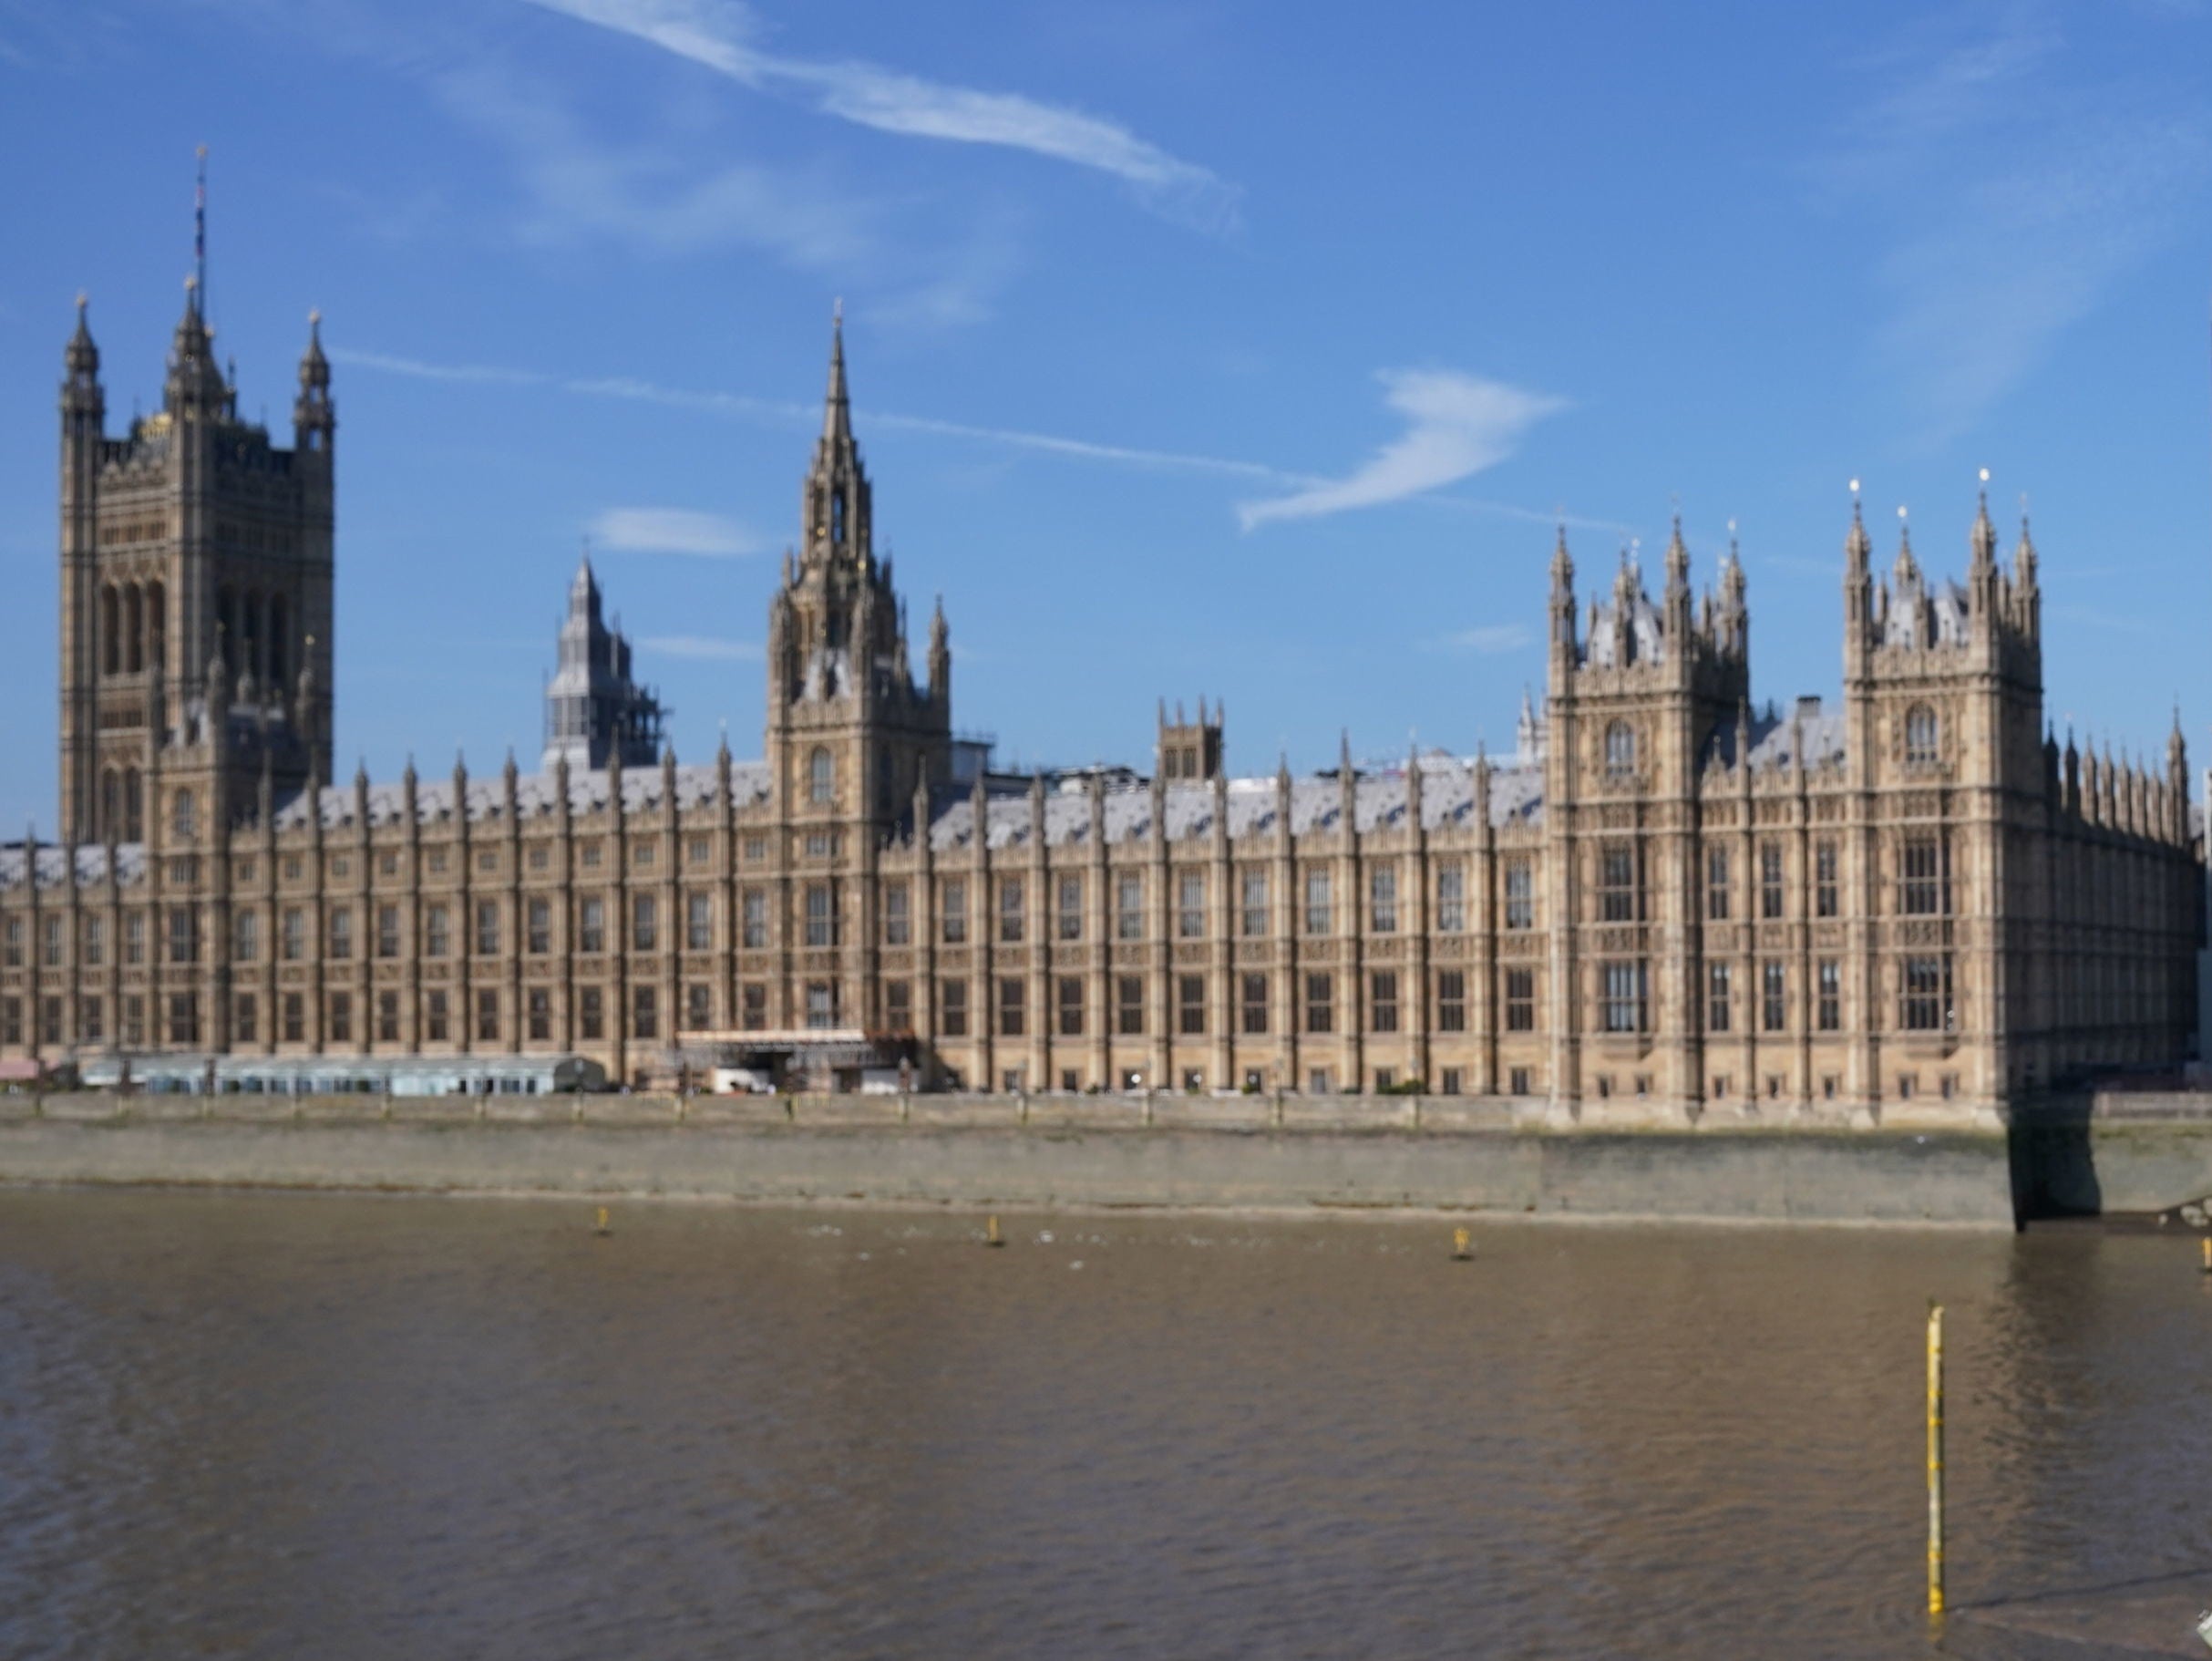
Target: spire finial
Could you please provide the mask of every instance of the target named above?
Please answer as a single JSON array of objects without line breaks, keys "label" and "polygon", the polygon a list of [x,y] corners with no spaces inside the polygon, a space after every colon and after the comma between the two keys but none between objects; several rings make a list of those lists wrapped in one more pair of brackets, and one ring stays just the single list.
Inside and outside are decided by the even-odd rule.
[{"label": "spire finial", "polygon": [[840,441],[849,439],[849,411],[847,376],[842,342],[842,298],[833,304],[833,341],[825,411],[823,436],[827,440]]},{"label": "spire finial", "polygon": [[194,230],[194,277],[191,286],[195,294],[195,303],[201,320],[205,318],[206,276],[206,217],[208,147],[203,143],[197,147]]}]

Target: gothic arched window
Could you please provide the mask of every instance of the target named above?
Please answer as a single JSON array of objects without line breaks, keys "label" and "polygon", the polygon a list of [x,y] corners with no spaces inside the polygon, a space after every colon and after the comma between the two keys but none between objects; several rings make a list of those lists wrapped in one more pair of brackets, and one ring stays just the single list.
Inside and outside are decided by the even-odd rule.
[{"label": "gothic arched window", "polygon": [[1604,753],[1605,771],[1609,777],[1623,778],[1633,774],[1636,769],[1636,737],[1633,727],[1625,720],[1616,720],[1608,727],[1605,734]]},{"label": "gothic arched window", "polygon": [[812,802],[825,804],[831,802],[834,796],[835,773],[833,758],[827,748],[818,747],[810,754],[808,765],[808,798]]},{"label": "gothic arched window", "polygon": [[1908,710],[1905,722],[1905,758],[1908,762],[1933,762],[1939,758],[1939,728],[1935,710],[1924,704],[1916,704]]},{"label": "gothic arched window", "polygon": [[175,793],[172,803],[172,833],[178,841],[189,841],[194,836],[195,829],[194,798],[189,789],[180,789]]}]

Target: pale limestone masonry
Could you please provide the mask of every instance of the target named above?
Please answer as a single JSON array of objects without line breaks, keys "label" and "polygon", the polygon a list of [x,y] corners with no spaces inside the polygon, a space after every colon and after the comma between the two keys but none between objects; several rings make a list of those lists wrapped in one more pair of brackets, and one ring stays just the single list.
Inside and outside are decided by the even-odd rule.
[{"label": "pale limestone masonry", "polygon": [[[59,1062],[93,1054],[584,1054],[624,1079],[711,1056],[773,1055],[825,1078],[868,1061],[984,1091],[1363,1094],[1418,1081],[1435,1097],[1528,1100],[1557,1123],[1986,1125],[2058,1080],[2100,1068],[2174,1066],[2192,1047],[2201,879],[2178,725],[2158,769],[2061,745],[2044,726],[2036,553],[2026,534],[2001,564],[1985,507],[1971,522],[1964,585],[1926,576],[1907,542],[1881,577],[1856,511],[1845,543],[1841,705],[1752,703],[1745,578],[1733,551],[1701,599],[1678,527],[1655,600],[1628,562],[1583,612],[1563,534],[1552,560],[1547,696],[1507,759],[1412,753],[1399,765],[1230,778],[1219,711],[1161,724],[1154,777],[1102,769],[1015,778],[978,767],[952,727],[952,647],[940,605],[918,665],[852,428],[841,339],[802,504],[802,536],[769,603],[765,758],[580,769],[329,783],[329,367],[311,345],[291,453],[238,428],[195,313],[187,311],[163,411],[120,441],[100,435],[98,358],[80,320],[63,394],[64,845],[0,850],[0,1057]],[[204,504],[243,467],[267,511],[252,521]]]}]

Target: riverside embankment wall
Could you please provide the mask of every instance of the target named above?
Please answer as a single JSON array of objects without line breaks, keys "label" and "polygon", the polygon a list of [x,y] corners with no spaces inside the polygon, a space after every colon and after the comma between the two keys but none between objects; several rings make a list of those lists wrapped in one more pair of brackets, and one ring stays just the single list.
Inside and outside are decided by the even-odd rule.
[{"label": "riverside embankment wall", "polygon": [[752,1099],[625,1096],[465,1099],[97,1096],[0,1099],[0,1183],[245,1186],[303,1189],[670,1196],[763,1201],[850,1200],[961,1206],[1390,1209],[1529,1216],[1898,1223],[2010,1227],[2014,1212],[2003,1133],[1796,1128],[1606,1131],[1538,1128],[1501,1106],[1439,1099],[913,1097]]},{"label": "riverside embankment wall", "polygon": [[2112,1090],[2054,1098],[2016,1115],[2012,1135],[2022,1207],[2031,1214],[2122,1214],[2160,1212],[2212,1195],[2212,1092]]}]

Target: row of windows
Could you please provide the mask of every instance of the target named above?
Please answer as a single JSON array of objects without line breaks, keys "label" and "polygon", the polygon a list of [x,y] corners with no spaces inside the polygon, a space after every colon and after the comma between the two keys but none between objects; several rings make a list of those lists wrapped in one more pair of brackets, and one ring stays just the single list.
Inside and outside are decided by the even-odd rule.
[{"label": "row of windows", "polygon": [[[1312,972],[1301,975],[1297,988],[1298,1030],[1313,1036],[1338,1031],[1340,978],[1333,972]],[[1248,1036],[1267,1036],[1275,1019],[1270,976],[1262,974],[1243,974],[1235,978],[1236,998],[1229,1014],[1234,1031]],[[1205,1036],[1209,1027],[1208,981],[1202,975],[1178,975],[1170,983],[1169,1030],[1179,1036]],[[1367,977],[1367,1032],[1395,1033],[1411,1016],[1403,1004],[1401,975],[1395,971],[1375,971]],[[1146,978],[1136,975],[1114,977],[1106,1017],[1113,1035],[1137,1037],[1147,1030]],[[1537,1031],[1536,973],[1531,969],[1508,969],[1501,978],[1502,1025],[1509,1032]],[[1061,1037],[1083,1037],[1088,1018],[1087,984],[1081,976],[1057,977],[1051,995],[1051,1031]],[[1031,1014],[1027,977],[1007,976],[995,982],[994,1030],[999,1037],[1025,1037]],[[1468,998],[1465,971],[1439,971],[1435,978],[1435,1031],[1449,1033],[1468,1031]],[[948,979],[939,983],[940,1027],[944,1037],[970,1036],[969,981]],[[887,983],[887,1006],[911,1016],[905,982]]]},{"label": "row of windows", "polygon": [[[1907,956],[1898,965],[1898,1027],[1908,1032],[1955,1032],[1958,1027],[1950,955]],[[1595,983],[1600,1030],[1607,1033],[1640,1034],[1651,1031],[1648,965],[1641,959],[1605,961],[1596,965]],[[1782,1032],[1791,1027],[1788,965],[1772,960],[1758,963],[1755,990],[1759,1031]],[[1707,963],[1704,1029],[1711,1034],[1729,1034],[1735,1027],[1734,965],[1715,961]],[[1842,1030],[1842,970],[1839,959],[1819,959],[1814,965],[1813,1023],[1818,1032]]]},{"label": "row of windows", "polygon": [[[1940,754],[1940,727],[1936,710],[1925,704],[1915,704],[1908,708],[1904,718],[1904,758],[1908,763],[1923,764],[1937,762]],[[1625,719],[1615,719],[1607,726],[1603,740],[1603,767],[1608,778],[1622,780],[1634,775],[1638,769],[1639,744],[1636,727]]]},{"label": "row of windows", "polygon": [[[1904,958],[1898,975],[1898,1026],[1908,1032],[1952,1032],[1957,1027],[1951,962],[1946,954]],[[1600,1030],[1614,1034],[1642,1034],[1651,1029],[1648,967],[1641,959],[1606,961],[1595,966]],[[1307,972],[1297,983],[1299,1031],[1326,1036],[1337,1031],[1339,977],[1332,972]],[[65,1031],[65,999],[41,1000],[40,1042],[106,1042],[103,998],[78,997],[73,1040]],[[1499,977],[1499,1027],[1509,1033],[1538,1031],[1538,1013],[1535,970],[1507,967]],[[1266,1036],[1275,1016],[1271,980],[1265,974],[1239,975],[1230,1018],[1241,1035]],[[1366,976],[1366,1032],[1396,1033],[1406,1016],[1399,972],[1384,969]],[[1179,974],[1172,979],[1171,1031],[1182,1036],[1205,1036],[1209,1017],[1207,976]],[[1788,965],[1770,960],[1758,965],[1756,994],[1759,1029],[1778,1033],[1790,1027]],[[1463,971],[1443,970],[1434,975],[1435,1031],[1453,1034],[1469,1029],[1466,977]],[[1147,982],[1142,975],[1115,977],[1108,1018],[1116,1036],[1142,1036],[1147,1030]],[[1003,1037],[1024,1037],[1030,1016],[1028,978],[1010,975],[994,983],[994,1030]],[[1087,986],[1080,976],[1055,981],[1049,1015],[1059,1037],[1083,1037],[1088,1018]],[[1735,1026],[1734,965],[1708,963],[1705,1009],[1707,1032],[1727,1035]],[[1841,965],[1825,958],[1815,963],[1814,1026],[1822,1033],[1841,1030]],[[940,1031],[953,1038],[970,1034],[969,982],[956,978],[939,983]],[[609,1035],[602,988],[578,988],[576,1037],[583,1042],[603,1041]],[[646,1039],[661,1036],[657,987],[632,986],[629,1037]],[[809,1027],[834,1027],[839,1016],[836,984],[818,981],[806,987],[804,1015]],[[324,1042],[354,1041],[354,1003],[349,990],[327,993]],[[446,989],[423,993],[423,1038],[448,1042],[453,1018]],[[552,992],[532,987],[526,994],[525,1035],[535,1042],[552,1038]],[[385,989],[376,994],[374,1038],[386,1044],[401,1041],[401,994]],[[885,1025],[895,1032],[912,1029],[911,983],[895,979],[885,984]],[[707,1030],[713,1020],[711,988],[696,983],[685,987],[679,1022],[684,1030]],[[475,1038],[499,1041],[501,993],[495,987],[475,993]],[[767,988],[749,982],[740,988],[740,1027],[759,1031],[768,1025]],[[282,994],[282,1039],[299,1043],[306,1038],[304,994]],[[120,1042],[145,1042],[145,1001],[134,994],[121,1000]],[[244,994],[233,998],[233,1043],[259,1042],[254,998]],[[23,999],[0,998],[0,1043],[23,1043]],[[196,1015],[191,1037],[172,1043],[199,1042]]]}]

